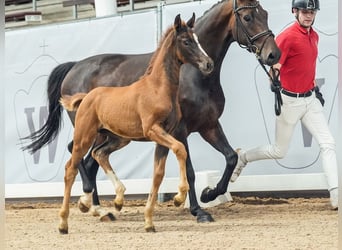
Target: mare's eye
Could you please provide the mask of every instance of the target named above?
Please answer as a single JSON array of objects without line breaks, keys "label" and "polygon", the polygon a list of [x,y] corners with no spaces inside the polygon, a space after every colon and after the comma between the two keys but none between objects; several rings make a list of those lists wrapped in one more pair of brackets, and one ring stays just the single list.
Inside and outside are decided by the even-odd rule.
[{"label": "mare's eye", "polygon": [[251,21],[251,16],[250,15],[246,15],[242,18],[247,22]]}]

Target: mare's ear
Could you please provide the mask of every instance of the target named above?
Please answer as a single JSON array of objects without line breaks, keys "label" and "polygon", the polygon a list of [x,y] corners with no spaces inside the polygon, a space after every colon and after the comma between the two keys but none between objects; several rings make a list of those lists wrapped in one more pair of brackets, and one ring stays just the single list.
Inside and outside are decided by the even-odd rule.
[{"label": "mare's ear", "polygon": [[191,19],[188,20],[187,25],[188,27],[193,28],[194,27],[195,19],[195,14],[193,11],[193,14],[191,18]]},{"label": "mare's ear", "polygon": [[178,33],[181,29],[182,23],[180,16],[180,14],[179,14],[175,17],[174,26],[175,29]]}]

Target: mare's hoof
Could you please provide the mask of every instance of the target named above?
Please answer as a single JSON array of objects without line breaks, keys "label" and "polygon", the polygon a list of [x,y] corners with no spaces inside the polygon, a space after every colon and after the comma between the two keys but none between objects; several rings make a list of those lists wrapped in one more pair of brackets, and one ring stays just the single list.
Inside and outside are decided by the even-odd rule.
[{"label": "mare's hoof", "polygon": [[114,202],[115,209],[118,211],[122,211],[121,210],[123,206],[123,204],[118,204]]},{"label": "mare's hoof", "polygon": [[155,227],[153,226],[151,227],[149,227],[145,228],[146,232],[156,232]]},{"label": "mare's hoof", "polygon": [[109,211],[109,213],[101,217],[100,220],[102,222],[109,222],[114,221],[116,220],[115,216],[111,213]]},{"label": "mare's hoof", "polygon": [[63,234],[68,234],[68,229],[63,229],[59,228],[59,233],[65,235]]},{"label": "mare's hoof", "polygon": [[214,220],[212,216],[208,213],[204,213],[206,214],[197,215],[197,222],[200,223],[214,222]]},{"label": "mare's hoof", "polygon": [[81,200],[78,201],[78,206],[79,210],[83,213],[87,213],[88,212],[90,208],[85,205],[81,202]]},{"label": "mare's hoof", "polygon": [[200,198],[201,202],[206,203],[207,203],[213,200],[213,199],[210,198],[210,191],[212,191],[212,189],[208,187],[207,187],[204,189],[203,190]]}]

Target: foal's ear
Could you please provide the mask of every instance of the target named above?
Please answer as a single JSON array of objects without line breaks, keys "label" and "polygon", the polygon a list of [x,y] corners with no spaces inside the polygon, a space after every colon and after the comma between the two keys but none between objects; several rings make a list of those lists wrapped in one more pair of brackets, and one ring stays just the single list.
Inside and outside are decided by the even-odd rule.
[{"label": "foal's ear", "polygon": [[175,17],[174,26],[175,30],[178,32],[180,31],[182,24],[181,17],[180,19],[180,14],[179,14]]},{"label": "foal's ear", "polygon": [[191,19],[188,20],[187,25],[188,27],[193,28],[194,27],[195,19],[195,14],[193,11],[193,14],[191,18]]}]

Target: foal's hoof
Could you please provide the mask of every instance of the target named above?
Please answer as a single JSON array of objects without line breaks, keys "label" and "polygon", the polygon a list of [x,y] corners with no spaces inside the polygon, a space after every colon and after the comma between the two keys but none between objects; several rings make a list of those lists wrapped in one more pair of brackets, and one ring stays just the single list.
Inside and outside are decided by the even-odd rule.
[{"label": "foal's hoof", "polygon": [[88,212],[90,208],[83,204],[79,198],[78,202],[78,206],[79,210],[83,213],[87,213]]},{"label": "foal's hoof", "polygon": [[182,202],[181,202],[176,199],[174,199],[174,205],[177,207],[181,206]]},{"label": "foal's hoof", "polygon": [[121,210],[123,206],[122,202],[121,204],[119,204],[114,202],[115,209],[118,211],[122,211]]},{"label": "foal's hoof", "polygon": [[63,229],[59,228],[59,233],[64,235],[67,234],[68,234],[68,229]]},{"label": "foal's hoof", "polygon": [[111,213],[109,211],[109,213],[101,217],[100,220],[102,222],[109,222],[114,221],[116,220],[115,216]]},{"label": "foal's hoof", "polygon": [[147,232],[153,232],[151,233],[155,232],[156,232],[156,231],[154,226],[150,226],[152,227],[146,227],[145,230]]},{"label": "foal's hoof", "polygon": [[178,193],[177,195],[175,195],[173,199],[174,203],[175,206],[178,207],[182,205],[184,203],[185,199],[186,198],[182,198]]}]

